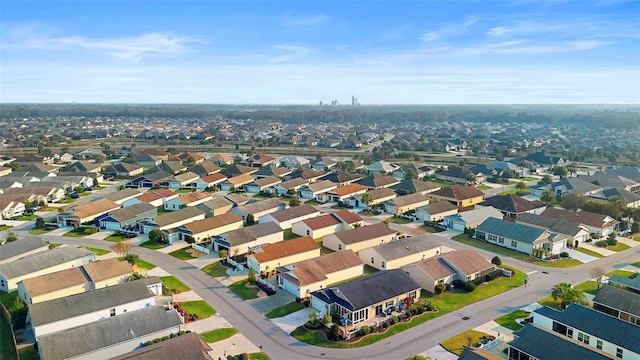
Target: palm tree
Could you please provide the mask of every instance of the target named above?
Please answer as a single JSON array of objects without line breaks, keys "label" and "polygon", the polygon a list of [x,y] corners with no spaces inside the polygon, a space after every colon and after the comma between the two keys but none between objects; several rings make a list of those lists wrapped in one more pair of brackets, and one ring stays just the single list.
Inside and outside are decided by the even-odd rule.
[{"label": "palm tree", "polygon": [[552,289],[551,297],[555,300],[561,299],[561,308],[563,309],[571,303],[582,303],[584,300],[584,295],[583,291],[572,287],[572,285],[568,283],[560,283],[555,285]]},{"label": "palm tree", "polygon": [[370,206],[373,201],[373,198],[371,194],[369,193],[364,193],[361,198],[361,202],[365,204],[365,205],[368,210]]}]

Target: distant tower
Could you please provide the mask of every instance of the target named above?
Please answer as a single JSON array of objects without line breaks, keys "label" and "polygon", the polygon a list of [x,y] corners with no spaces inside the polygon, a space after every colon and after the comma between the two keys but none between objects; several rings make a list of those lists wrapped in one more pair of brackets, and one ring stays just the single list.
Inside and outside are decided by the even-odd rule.
[{"label": "distant tower", "polygon": [[323,106],[323,101],[321,101],[323,100],[319,101],[319,106]]},{"label": "distant tower", "polygon": [[355,106],[356,105],[356,101],[357,101],[355,97],[355,96],[352,95],[352,106]]}]

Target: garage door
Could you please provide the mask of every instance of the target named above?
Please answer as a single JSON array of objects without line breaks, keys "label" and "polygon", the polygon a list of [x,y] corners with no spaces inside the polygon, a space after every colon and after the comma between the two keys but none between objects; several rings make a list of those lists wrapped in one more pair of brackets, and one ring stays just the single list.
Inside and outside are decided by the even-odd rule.
[{"label": "garage door", "polygon": [[453,225],[452,227],[454,230],[463,231],[465,230],[465,224],[458,222],[453,222],[452,225]]},{"label": "garage door", "polygon": [[109,222],[103,222],[103,228],[107,229],[108,230],[120,230],[120,225],[119,223]]},{"label": "garage door", "polygon": [[284,283],[284,289],[292,294],[294,294],[296,297],[299,296],[299,289],[295,285],[290,282],[285,280]]}]

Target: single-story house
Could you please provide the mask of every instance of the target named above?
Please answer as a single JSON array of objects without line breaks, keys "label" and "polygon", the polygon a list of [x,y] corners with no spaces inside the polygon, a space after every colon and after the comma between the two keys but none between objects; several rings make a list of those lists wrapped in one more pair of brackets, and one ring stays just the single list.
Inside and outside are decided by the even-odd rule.
[{"label": "single-story house", "polygon": [[445,217],[457,214],[458,212],[458,207],[455,205],[447,201],[442,202],[436,202],[416,209],[415,216],[419,221],[426,222],[438,222],[444,220]]},{"label": "single-story house", "polygon": [[179,196],[164,203],[164,209],[168,211],[173,211],[181,209],[187,207],[191,207],[196,206],[212,199],[213,195],[211,193],[191,192],[189,193],[185,193],[179,194]]},{"label": "single-story house", "polygon": [[121,190],[112,192],[104,195],[103,198],[109,200],[110,200],[119,205],[122,205],[126,202],[140,195],[142,193],[136,189],[132,188],[126,188]]},{"label": "single-story house", "polygon": [[400,168],[400,166],[396,164],[388,162],[384,160],[381,160],[366,166],[366,169],[369,175],[378,174],[390,174],[394,171]]},{"label": "single-story house", "polygon": [[299,193],[300,197],[304,199],[315,199],[319,202],[324,202],[328,200],[328,199],[325,195],[330,192],[337,188],[337,184],[327,180],[323,180],[312,183],[300,188]]},{"label": "single-story house", "polygon": [[498,210],[492,207],[484,207],[476,209],[462,212],[445,217],[443,223],[446,226],[451,229],[462,231],[466,229],[475,229],[477,226],[488,218],[493,218],[502,219],[503,217],[502,213]]},{"label": "single-story house", "polygon": [[212,360],[215,359],[208,353],[213,350],[202,338],[197,332],[188,333],[136,349],[122,355],[110,358],[110,360],[144,360],[150,357],[156,358],[160,353],[164,359]]},{"label": "single-story house", "polygon": [[557,219],[563,219],[584,225],[588,227],[591,233],[593,233],[597,236],[605,237],[614,232],[617,228],[619,222],[610,216],[584,211],[579,211],[575,212],[551,207],[547,207],[540,215]]},{"label": "single-story house", "polygon": [[276,191],[268,191],[275,185],[282,182],[281,178],[274,176],[270,176],[268,177],[260,178],[249,183],[244,185],[244,188],[247,193],[252,193],[256,194],[261,192],[268,193],[274,192]]},{"label": "single-story house", "polygon": [[538,187],[533,190],[534,195],[540,196],[546,190],[551,190],[555,195],[564,196],[568,193],[571,193],[579,195],[589,196],[597,193],[603,190],[603,187],[581,179],[582,178],[567,178],[553,183]]},{"label": "single-story house", "polygon": [[[476,183],[483,183],[486,179],[486,175],[481,172],[475,172],[465,167],[459,167],[461,168],[456,168],[437,173],[436,173],[435,177],[437,180],[459,184]],[[472,176],[475,180],[471,181],[469,180]]]},{"label": "single-story house", "polygon": [[283,230],[276,224],[272,222],[267,222],[232,230],[214,237],[213,246],[213,250],[217,252],[223,249],[228,251],[228,255],[232,256],[249,253],[254,247],[266,244],[281,242],[284,238]]},{"label": "single-story house", "polygon": [[120,208],[121,206],[112,201],[107,199],[101,199],[92,202],[74,206],[62,212],[57,214],[57,223],[59,228],[60,227],[79,225],[93,222],[98,216]]},{"label": "single-story house", "polygon": [[10,219],[14,217],[18,217],[23,215],[26,208],[26,204],[21,201],[16,201],[5,199],[0,195],[0,219]]},{"label": "single-story house", "polygon": [[138,223],[144,220],[154,218],[157,214],[157,208],[151,204],[145,203],[138,203],[140,204],[135,204],[128,207],[117,209],[96,217],[96,221],[101,229],[114,230],[132,230],[136,229]]},{"label": "single-story house", "polygon": [[[310,162],[309,160],[303,157],[291,154],[293,155],[288,155],[281,157],[278,161],[280,166],[284,168],[291,169],[296,169],[302,166],[307,166]],[[324,171],[327,169],[317,169]]]},{"label": "single-story house", "polygon": [[235,160],[234,158],[228,155],[224,154],[214,154],[211,158],[207,159],[209,160],[214,164],[218,166],[223,167],[229,166],[234,164]]},{"label": "single-story house", "polygon": [[281,179],[290,174],[292,170],[282,167],[269,166],[263,167],[252,175],[257,179],[274,176]]},{"label": "single-story house", "polygon": [[386,201],[396,198],[397,196],[396,192],[391,189],[387,188],[369,189],[366,193],[356,195],[349,199],[348,204],[354,207],[363,207],[367,206],[361,199],[367,194],[371,197],[371,202],[368,206],[371,207],[382,204]]},{"label": "single-story house", "polygon": [[247,256],[247,263],[248,267],[253,269],[257,274],[269,276],[275,274],[277,267],[292,264],[320,256],[320,245],[307,235],[303,237],[297,238],[284,242],[279,242],[268,244],[263,244],[252,249],[252,253]]},{"label": "single-story house", "polygon": [[389,228],[387,224],[383,223],[377,223],[375,224],[342,231],[327,235],[323,237],[323,246],[336,251],[352,250],[355,252],[387,242],[389,242],[397,238],[396,231]]},{"label": "single-story house", "polygon": [[25,200],[29,200],[33,198],[42,199],[48,203],[58,203],[66,198],[66,194],[64,189],[44,184],[34,183],[26,183],[24,187],[20,188],[6,188],[3,194],[8,196],[15,195],[21,195]]},{"label": "single-story house", "polygon": [[254,181],[253,175],[248,174],[241,174],[231,177],[229,177],[225,180],[219,183],[220,191],[226,191],[239,190],[243,189],[243,186],[250,183]]},{"label": "single-story house", "polygon": [[359,184],[355,183],[354,184],[350,184],[342,186],[339,186],[335,189],[327,193],[328,201],[326,202],[347,202],[348,199],[355,196],[364,194],[368,190],[363,186]]},{"label": "single-story house", "polygon": [[531,226],[515,223],[510,221],[490,217],[476,228],[475,239],[484,241],[530,255],[533,255],[533,249],[544,249],[550,254],[556,255],[560,254],[567,245],[572,240],[569,236],[551,232],[547,230]]},{"label": "single-story house", "polygon": [[206,217],[210,217],[226,213],[233,207],[233,203],[229,200],[223,196],[219,196],[213,195],[212,199],[200,204],[195,206],[204,212]]},{"label": "single-story house", "polygon": [[[185,224],[200,220],[204,220],[206,216],[205,212],[197,207],[188,207],[175,211],[159,215],[152,219],[148,219],[141,222],[139,227],[142,233],[148,234],[152,229],[157,228],[162,231],[176,228]],[[171,242],[177,240],[177,238],[172,239],[170,237],[164,239]]]},{"label": "single-story house", "polygon": [[275,185],[273,187],[276,194],[279,196],[288,195],[286,194],[296,195],[300,189],[304,186],[308,184],[307,180],[300,178],[292,178],[294,179],[287,180]]},{"label": "single-story house", "polygon": [[415,193],[397,197],[391,200],[386,201],[383,205],[385,212],[393,214],[397,216],[403,214],[407,212],[414,211],[418,208],[429,204],[429,199],[424,195],[420,193]]},{"label": "single-story house", "polygon": [[227,180],[226,176],[220,173],[214,173],[212,174],[203,176],[197,179],[192,183],[191,187],[201,192],[205,191],[209,189],[215,189],[220,184]]},{"label": "single-story house", "polygon": [[257,222],[259,218],[271,213],[282,210],[286,208],[286,203],[276,198],[271,198],[259,201],[250,203],[232,208],[230,211],[231,212],[241,217],[246,223],[250,216],[254,218],[252,219]]},{"label": "single-story house", "polygon": [[192,241],[198,243],[230,231],[242,228],[243,224],[242,218],[232,212],[223,214],[188,223],[175,228],[172,232],[177,234],[178,240]]},{"label": "single-story house", "polygon": [[[203,177],[214,174],[218,173],[223,169],[217,165],[210,160],[203,160],[195,165],[188,169],[189,171],[197,174],[201,177]],[[201,156],[196,154],[194,155]]]},{"label": "single-story house", "polygon": [[164,207],[164,203],[170,200],[177,198],[179,194],[171,190],[162,188],[158,188],[142,194],[137,196],[122,203],[122,207],[127,207],[136,204],[143,203],[147,203],[152,205],[155,207]]},{"label": "single-story house", "polygon": [[640,319],[640,294],[624,289],[609,285],[606,285],[600,289],[593,300],[593,309],[612,316],[624,321],[639,325]]},{"label": "single-story house", "polygon": [[249,175],[254,173],[258,171],[258,169],[252,167],[235,164],[230,166],[223,168],[220,172],[229,178],[236,177],[240,175]]},{"label": "single-story house", "polygon": [[[348,222],[349,221],[355,220],[355,218],[350,217],[347,221],[335,214],[326,214],[293,223],[292,226],[292,233],[302,236],[310,236],[315,239],[318,239],[333,233],[350,229],[353,225]],[[362,218],[357,222],[361,224]],[[355,214],[358,218],[360,217],[356,214]]]},{"label": "single-story house", "polygon": [[504,217],[516,219],[521,214],[532,214],[539,215],[546,209],[546,205],[539,201],[530,201],[514,195],[498,195],[491,197],[476,205],[475,209],[491,206],[501,211]]},{"label": "single-story house", "polygon": [[299,206],[289,208],[261,216],[258,220],[259,223],[274,222],[283,229],[288,229],[292,227],[294,223],[319,216],[321,212],[311,205],[304,204]]},{"label": "single-story house", "polygon": [[327,180],[331,181],[335,183],[340,187],[346,186],[360,180],[364,177],[362,174],[342,171],[332,171],[321,177],[319,180]]},{"label": "single-story house", "polygon": [[361,250],[358,255],[366,264],[379,270],[387,270],[396,269],[408,264],[436,256],[442,253],[441,244],[442,240],[439,236],[430,234],[423,234],[421,235],[400,239]]},{"label": "single-story house", "polygon": [[277,159],[271,156],[264,154],[256,154],[251,156],[247,159],[247,163],[248,163],[250,167],[262,167],[272,165],[276,163]]},{"label": "single-story house", "polygon": [[195,173],[189,172],[185,172],[167,180],[163,185],[164,186],[170,189],[178,190],[179,189],[194,189],[193,184],[201,177]]},{"label": "single-story house", "polygon": [[519,223],[544,229],[548,230],[551,232],[566,235],[572,239],[570,243],[573,247],[576,247],[590,239],[590,232],[588,227],[580,223],[573,222],[562,219],[557,219],[538,215],[528,214],[525,213],[520,215],[515,221]]},{"label": "single-story house", "polygon": [[144,167],[139,165],[121,162],[116,164],[109,166],[100,172],[106,177],[109,178],[126,178],[141,175],[144,171]]},{"label": "single-story house", "polygon": [[364,262],[352,251],[331,253],[283,266],[277,268],[277,281],[278,287],[287,291],[299,298],[308,298],[312,292],[325,288],[333,284],[341,282],[364,275]]},{"label": "single-story house", "polygon": [[481,191],[474,187],[458,185],[452,185],[452,186],[443,188],[439,190],[429,193],[428,196],[432,203],[442,201],[448,201],[459,207],[468,207],[482,202],[485,198],[485,194]]},{"label": "single-story house", "polygon": [[131,188],[148,188],[159,187],[163,183],[173,177],[173,175],[165,171],[160,170],[150,173],[141,175],[131,180],[125,184],[126,187]]},{"label": "single-story house", "polygon": [[373,174],[355,182],[362,185],[368,189],[371,190],[390,187],[396,185],[401,182],[395,178],[391,176],[382,175],[378,174]]},{"label": "single-story house", "polygon": [[432,182],[427,181],[423,181],[410,178],[411,179],[404,179],[397,184],[390,187],[393,190],[400,196],[415,193],[419,193],[424,195],[441,189],[441,186]]}]

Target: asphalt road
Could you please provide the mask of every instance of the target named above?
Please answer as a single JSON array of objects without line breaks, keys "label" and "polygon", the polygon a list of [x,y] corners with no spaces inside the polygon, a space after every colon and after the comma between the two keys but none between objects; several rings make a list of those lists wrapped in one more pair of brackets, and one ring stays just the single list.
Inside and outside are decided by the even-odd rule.
[{"label": "asphalt road", "polygon": [[[502,257],[505,263],[528,272],[530,281],[527,287],[521,286],[509,291],[432,320],[367,347],[348,349],[330,349],[318,347],[299,342],[284,332],[247,303],[239,298],[216,280],[211,278],[199,269],[185,262],[165,254],[144,248],[136,247],[132,252],[164,269],[181,280],[212,306],[240,332],[257,346],[263,346],[264,352],[274,359],[372,359],[403,359],[414,354],[421,353],[442,341],[466,330],[475,327],[502,315],[530,304],[550,294],[552,286],[559,282],[580,283],[589,279],[589,269],[598,265],[608,271],[636,261],[640,258],[640,247],[627,250],[591,263],[568,269],[551,268],[522,263],[512,259]],[[112,244],[101,240],[96,240],[46,235],[41,236],[46,240],[72,245],[84,245],[98,248],[109,249]],[[447,239],[444,244],[452,248],[464,248],[469,246]],[[495,255],[483,250],[478,251],[489,257]],[[470,320],[463,320],[466,315]]]}]

